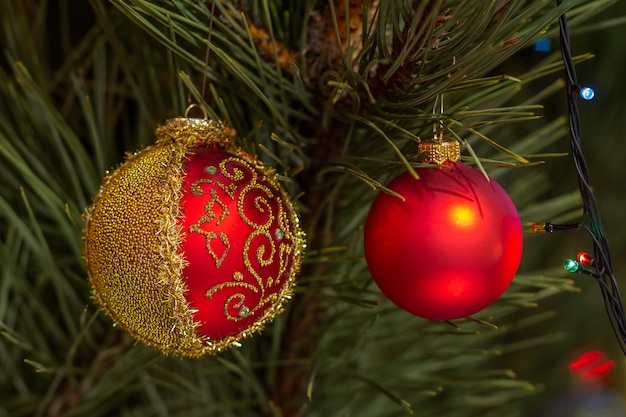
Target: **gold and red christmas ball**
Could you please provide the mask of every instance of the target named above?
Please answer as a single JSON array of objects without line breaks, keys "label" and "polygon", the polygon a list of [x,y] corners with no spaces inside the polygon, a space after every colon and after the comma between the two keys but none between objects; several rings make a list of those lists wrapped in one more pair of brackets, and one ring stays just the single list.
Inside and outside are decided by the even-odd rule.
[{"label": "gold and red christmas ball", "polygon": [[156,143],[131,156],[107,177],[87,213],[84,252],[95,299],[118,326],[126,330],[139,340],[163,352],[195,357],[224,350],[261,329],[279,313],[290,298],[305,246],[297,215],[290,198],[278,182],[274,171],[266,167],[255,157],[233,145],[235,132],[221,123],[204,119],[172,119],[156,130]]},{"label": "gold and red christmas ball", "polygon": [[458,141],[450,141],[439,143],[423,143],[420,148],[426,155],[426,161],[440,166],[417,168],[418,180],[405,171],[386,186],[403,198],[382,192],[372,206],[365,225],[364,246],[367,265],[373,278],[381,290],[390,300],[403,309],[420,317],[437,320],[451,320],[475,314],[490,305],[508,288],[516,273],[521,260],[523,244],[522,228],[519,216],[513,202],[501,186],[478,170],[461,163]]}]

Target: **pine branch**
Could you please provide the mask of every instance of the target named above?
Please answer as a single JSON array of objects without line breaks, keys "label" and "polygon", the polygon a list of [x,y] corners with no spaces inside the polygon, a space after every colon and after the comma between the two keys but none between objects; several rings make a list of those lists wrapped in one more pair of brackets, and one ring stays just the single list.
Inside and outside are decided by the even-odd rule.
[{"label": "pine branch", "polygon": [[[528,374],[517,374],[508,363],[515,351],[542,352],[563,335],[542,329],[556,316],[537,307],[548,297],[578,290],[571,280],[528,264],[505,296],[480,315],[453,323],[431,322],[408,315],[384,299],[371,280],[362,255],[362,227],[374,194],[397,172],[416,166],[415,143],[432,134],[433,125],[443,120],[459,138],[469,143],[483,166],[532,165],[564,135],[564,120],[528,122],[542,111],[535,106],[563,86],[556,80],[545,91],[536,91],[530,83],[560,70],[561,65],[553,55],[519,74],[500,74],[499,66],[541,36],[552,36],[554,18],[565,9],[555,9],[551,1],[472,2],[468,1],[307,1],[215,2],[217,13],[211,17],[211,2],[126,0],[91,0],[93,16],[78,38],[70,0],[51,2],[0,2],[2,57],[0,61],[0,333],[0,415],[25,416],[185,415],[256,416],[404,415],[410,410],[421,416],[461,415],[515,416],[518,399],[526,399],[538,389]],[[203,102],[211,117],[226,119],[239,131],[244,146],[279,168],[286,186],[296,198],[310,238],[308,255],[294,301],[265,333],[220,356],[191,360],[159,356],[116,328],[91,304],[81,252],[81,214],[105,171],[121,161],[123,155],[151,142],[155,124],[182,114],[190,98]],[[525,222],[576,217],[580,201],[568,192],[546,200],[551,185],[542,170],[492,170],[490,174],[505,183]],[[612,2],[604,0],[564,5],[581,21]],[[432,114],[435,98],[444,93],[446,106],[442,114]],[[204,97],[199,87],[205,74],[210,82]],[[208,67],[204,60],[207,45],[211,52]]]}]

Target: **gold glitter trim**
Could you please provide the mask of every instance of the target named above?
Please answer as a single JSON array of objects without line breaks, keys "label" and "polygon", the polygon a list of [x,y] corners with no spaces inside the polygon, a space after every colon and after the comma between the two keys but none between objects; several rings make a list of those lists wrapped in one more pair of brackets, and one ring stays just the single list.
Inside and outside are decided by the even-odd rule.
[{"label": "gold glitter trim", "polygon": [[157,146],[165,146],[174,144],[178,147],[187,151],[191,148],[196,146],[212,144],[213,143],[218,144],[225,149],[230,151],[235,149],[234,142],[236,135],[235,130],[227,126],[222,122],[205,119],[181,118],[169,119],[164,126],[158,126],[155,133]]},{"label": "gold glitter trim", "polygon": [[418,151],[421,157],[421,162],[428,163],[434,163],[438,165],[442,165],[446,162],[459,162],[461,155],[459,142],[455,140],[445,139],[441,142],[430,141],[418,143]]}]

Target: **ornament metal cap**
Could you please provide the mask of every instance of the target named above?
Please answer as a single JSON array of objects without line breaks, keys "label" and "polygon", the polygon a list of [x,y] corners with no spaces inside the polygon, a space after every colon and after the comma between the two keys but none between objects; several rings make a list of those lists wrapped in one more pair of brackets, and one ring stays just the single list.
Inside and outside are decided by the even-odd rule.
[{"label": "ornament metal cap", "polygon": [[454,163],[459,161],[461,156],[460,149],[460,145],[458,141],[450,139],[444,139],[441,141],[427,141],[419,143],[418,147],[418,151],[420,155],[421,162],[426,163],[433,163],[438,165],[442,165],[447,162],[451,162]]}]

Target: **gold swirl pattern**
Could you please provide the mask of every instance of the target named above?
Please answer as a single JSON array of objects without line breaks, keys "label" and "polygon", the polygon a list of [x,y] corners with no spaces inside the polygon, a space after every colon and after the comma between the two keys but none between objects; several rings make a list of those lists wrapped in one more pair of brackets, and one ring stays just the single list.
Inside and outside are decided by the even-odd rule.
[{"label": "gold swirl pattern", "polygon": [[[216,269],[220,268],[227,257],[242,259],[241,269],[228,275],[229,279],[214,283],[204,292],[205,298],[212,299],[222,292],[226,293],[223,303],[223,314],[226,319],[233,322],[247,320],[263,312],[268,305],[276,302],[280,285],[284,284],[290,265],[296,237],[293,232],[293,226],[288,225],[286,208],[278,185],[268,180],[267,176],[244,158],[224,153],[224,158],[216,164],[203,168],[203,176],[189,185],[190,194],[199,197],[205,196],[207,189],[210,196],[204,205],[204,215],[188,227],[189,233],[200,233],[206,237],[206,250],[215,262]],[[219,234],[224,248],[220,255],[216,255],[216,245],[211,242]],[[247,235],[241,247],[234,248],[232,243],[245,234]],[[228,210],[232,204],[236,206],[236,215]],[[228,228],[219,228],[225,222],[230,223]],[[214,208],[219,205],[219,216]],[[222,201],[229,197],[232,201]]]},{"label": "gold swirl pattern", "polygon": [[[228,237],[224,232],[219,232],[219,238],[224,247],[221,256],[215,252],[211,243],[213,239],[217,239],[218,235],[215,231],[207,231],[203,230],[202,225],[206,223],[210,223],[213,219],[216,219],[216,225],[220,225],[229,215],[228,207],[218,196],[216,190],[212,189],[210,191],[211,198],[206,204],[204,208],[205,215],[199,218],[197,222],[189,227],[189,231],[193,233],[200,233],[206,237],[205,243],[207,251],[216,262],[216,267],[219,268],[227,255],[230,245]],[[191,186],[191,193],[196,196],[201,196],[205,193],[200,186],[199,188],[198,181]],[[219,206],[221,210],[219,217],[214,210],[215,205]]]}]

